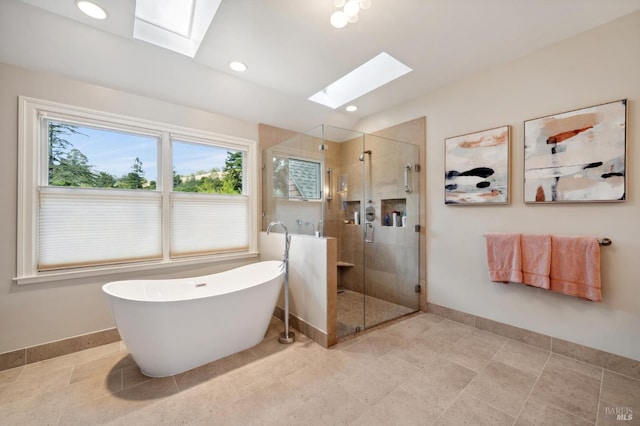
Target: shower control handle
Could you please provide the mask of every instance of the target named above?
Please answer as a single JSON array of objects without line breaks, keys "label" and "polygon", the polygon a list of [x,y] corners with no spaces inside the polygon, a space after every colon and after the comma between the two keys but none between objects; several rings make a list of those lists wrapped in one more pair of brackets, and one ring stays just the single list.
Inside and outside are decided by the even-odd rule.
[{"label": "shower control handle", "polygon": [[373,222],[375,219],[375,209],[373,205],[372,206],[371,201],[369,201],[369,205],[365,208],[365,218],[367,222]]},{"label": "shower control handle", "polygon": [[364,234],[364,239],[366,243],[373,243],[374,237],[374,226],[372,222],[367,222],[365,223]]}]

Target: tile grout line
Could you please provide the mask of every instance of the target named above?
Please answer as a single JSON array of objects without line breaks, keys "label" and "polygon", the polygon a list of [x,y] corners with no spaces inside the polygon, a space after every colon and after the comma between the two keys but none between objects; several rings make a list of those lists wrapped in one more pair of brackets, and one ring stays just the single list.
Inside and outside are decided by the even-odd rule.
[{"label": "tile grout line", "polygon": [[602,394],[602,392],[604,381],[604,374],[605,370],[606,369],[602,368],[600,385],[598,399],[597,403],[596,418],[595,423],[597,426],[599,415],[599,411]]},{"label": "tile grout line", "polygon": [[[563,408],[552,403],[547,403],[556,409],[578,419],[586,421],[590,423],[592,421],[580,415],[572,413]],[[549,359],[554,355],[569,359],[580,363],[592,366],[599,368],[603,370],[601,377],[603,377],[604,369],[601,367],[578,360],[574,358],[569,357],[556,353],[551,352]],[[586,375],[580,372],[567,367],[565,368],[570,371],[577,374]],[[545,365],[546,368],[546,362]],[[543,369],[544,372],[544,366]],[[597,423],[597,417],[596,420]],[[602,387],[602,382],[601,385]]]},{"label": "tile grout line", "polygon": [[[301,403],[301,406],[305,405],[306,402],[302,400],[294,390],[283,381],[283,377],[282,377],[278,379],[278,382],[282,385],[289,391],[293,394],[296,399]],[[320,394],[324,392],[327,389],[324,389]],[[285,376],[285,377],[289,377],[287,376]]]},{"label": "tile grout line", "polygon": [[73,378],[75,372],[77,368],[77,362],[74,361],[72,365],[72,366],[69,377],[69,381],[68,381],[67,385],[71,385],[72,384],[71,382]]},{"label": "tile grout line", "polygon": [[371,410],[376,406],[372,406],[362,399],[350,391],[344,386],[343,387],[342,380],[335,385],[339,385],[342,389],[354,398],[363,404],[366,408],[359,416],[352,420],[349,424],[350,425],[352,424]]},{"label": "tile grout line", "polygon": [[530,390],[520,410],[514,420],[513,425],[515,426],[516,423],[518,419],[521,415],[530,397],[545,369],[550,360],[552,355],[551,351],[548,352],[547,358],[536,379],[536,380]]},{"label": "tile grout line", "polygon": [[444,408],[438,415],[433,422],[433,424],[437,424],[439,420],[442,416],[449,408],[453,406],[463,392],[466,387],[466,385],[453,400],[453,401]]},{"label": "tile grout line", "polygon": [[[510,417],[513,417],[515,422],[517,418],[510,414],[505,412],[503,409],[497,407],[486,401],[484,401],[480,399],[473,395],[467,393],[466,395],[469,397],[474,399],[482,404],[485,404],[490,407]],[[462,391],[461,394],[463,393]]]},{"label": "tile grout line", "polygon": [[181,393],[182,391],[178,385],[175,375],[170,376],[172,377],[174,385],[175,385],[176,393],[177,394]]},{"label": "tile grout line", "polygon": [[627,375],[623,373],[618,372],[614,370],[609,369],[605,367],[601,367],[593,364],[589,364],[589,365],[593,365],[595,366],[603,369],[603,371],[608,371],[609,373],[617,375],[634,380],[635,381],[640,381],[640,375],[639,377],[635,377]]},{"label": "tile grout line", "polygon": [[24,373],[26,365],[22,365],[24,366],[21,366],[21,370],[17,377],[16,378],[14,382],[14,383],[18,382],[25,373]]},{"label": "tile grout line", "polygon": [[[510,414],[486,401],[481,400],[473,395],[467,393],[467,397],[468,396],[483,404],[485,404],[490,407],[510,417],[514,417],[514,424],[518,416],[515,417]],[[458,398],[464,393],[465,389],[475,381],[479,376],[481,371],[479,370],[473,378],[460,392],[456,397],[452,403],[440,414],[436,420],[437,421],[444,412],[453,405]],[[488,365],[490,361],[494,360],[494,359],[498,352],[504,348],[510,339],[504,336],[501,336],[496,334],[497,336],[504,337],[505,341],[502,345],[492,356],[489,360],[482,368],[483,370]],[[500,361],[495,360],[499,363]],[[466,369],[467,367],[462,366]],[[453,361],[453,363],[458,364]]]},{"label": "tile grout line", "polygon": [[[463,387],[450,404],[447,405],[438,415],[434,421],[433,424],[437,424],[438,421],[442,416],[460,397],[469,384],[471,384],[476,378],[479,374],[479,372],[475,372],[475,371],[474,370],[475,376]],[[471,371],[474,371],[462,365],[461,367],[466,368]],[[450,361],[453,363],[460,366],[461,365],[454,362],[455,361]],[[441,355],[437,355],[438,358]]]},{"label": "tile grout line", "polygon": [[[552,407],[569,415],[580,420],[583,420],[590,423],[591,424],[595,425],[596,423],[593,423],[589,420],[584,417],[580,416],[581,415],[574,414],[561,407],[555,405],[551,403],[549,403]],[[596,421],[597,422],[597,418]]]},{"label": "tile grout line", "polygon": [[[494,359],[499,352],[503,349],[504,349],[511,339],[508,338],[504,336],[501,336],[505,338],[505,340],[501,347],[495,352],[487,363],[487,364]],[[497,362],[500,362],[496,360],[494,360]],[[486,365],[485,366],[486,368]]]}]

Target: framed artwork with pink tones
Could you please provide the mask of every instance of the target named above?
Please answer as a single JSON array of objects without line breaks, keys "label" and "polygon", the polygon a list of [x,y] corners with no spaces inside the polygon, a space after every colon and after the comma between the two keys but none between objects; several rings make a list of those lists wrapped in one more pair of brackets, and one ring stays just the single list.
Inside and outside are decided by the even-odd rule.
[{"label": "framed artwork with pink tones", "polygon": [[453,205],[509,204],[509,161],[510,125],[495,128],[449,138],[445,139],[445,204]]},{"label": "framed artwork with pink tones", "polygon": [[626,199],[626,111],[627,99],[530,120],[524,122],[524,203],[618,202]]}]

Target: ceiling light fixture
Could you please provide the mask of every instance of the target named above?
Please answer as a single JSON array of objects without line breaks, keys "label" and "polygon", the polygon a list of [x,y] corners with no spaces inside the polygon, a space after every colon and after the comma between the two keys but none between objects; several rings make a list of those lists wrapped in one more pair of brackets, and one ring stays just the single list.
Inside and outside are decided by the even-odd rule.
[{"label": "ceiling light fixture", "polygon": [[358,15],[360,11],[368,9],[371,5],[371,0],[334,0],[334,6],[339,10],[334,11],[330,18],[331,25],[336,28],[343,28],[349,23],[354,23],[358,21]]},{"label": "ceiling light fixture", "polygon": [[92,18],[100,20],[103,20],[107,18],[107,14],[105,10],[100,6],[90,1],[82,0],[76,1],[76,5],[83,13]]},{"label": "ceiling light fixture", "polygon": [[230,61],[229,67],[233,70],[237,72],[243,72],[247,70],[247,65],[241,62],[237,61],[232,61],[231,63]]},{"label": "ceiling light fixture", "polygon": [[346,111],[350,112],[354,112],[358,110],[358,107],[355,105],[350,105],[345,108],[346,110]]}]

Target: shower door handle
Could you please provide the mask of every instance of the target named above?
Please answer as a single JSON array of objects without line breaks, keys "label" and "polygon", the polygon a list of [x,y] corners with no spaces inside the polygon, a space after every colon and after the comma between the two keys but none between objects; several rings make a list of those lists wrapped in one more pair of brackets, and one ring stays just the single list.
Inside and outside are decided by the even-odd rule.
[{"label": "shower door handle", "polygon": [[372,222],[366,222],[364,231],[365,235],[364,237],[366,243],[373,243],[374,237],[374,227]]},{"label": "shower door handle", "polygon": [[413,167],[412,163],[407,163],[404,168],[404,189],[406,193],[411,193],[412,191],[410,179],[410,173]]}]

